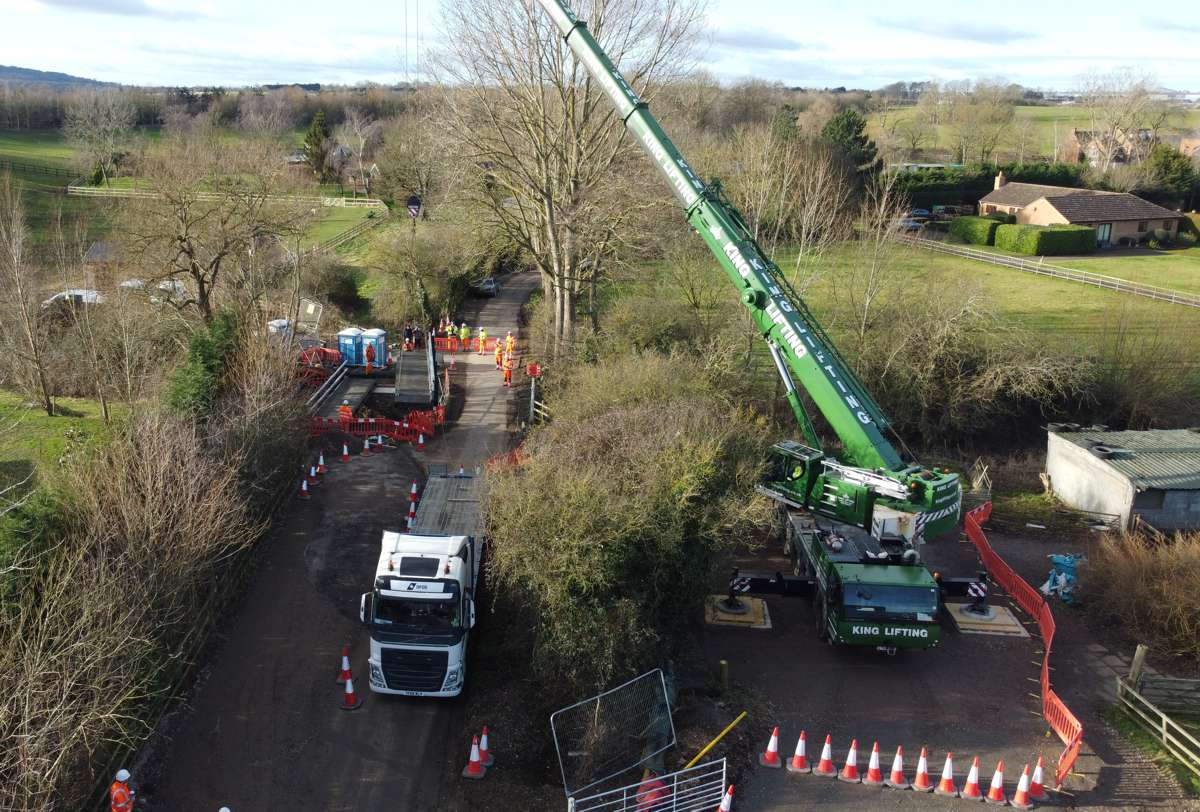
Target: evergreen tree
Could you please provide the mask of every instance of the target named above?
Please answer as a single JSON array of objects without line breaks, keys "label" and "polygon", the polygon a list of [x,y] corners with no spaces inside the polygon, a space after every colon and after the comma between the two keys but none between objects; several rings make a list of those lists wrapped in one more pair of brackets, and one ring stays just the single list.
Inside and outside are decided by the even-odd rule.
[{"label": "evergreen tree", "polygon": [[327,123],[324,111],[318,109],[306,133],[304,144],[305,153],[309,164],[321,181],[325,181],[328,174],[327,158],[329,150],[329,140],[331,136],[331,131]]},{"label": "evergreen tree", "polygon": [[879,171],[881,164],[875,143],[865,135],[866,120],[860,113],[852,108],[845,108],[829,120],[822,131],[822,136],[830,145],[839,154],[861,174],[869,174]]},{"label": "evergreen tree", "polygon": [[1156,144],[1147,159],[1147,167],[1153,188],[1166,196],[1181,201],[1189,197],[1198,181],[1197,174],[1190,159],[1172,146],[1165,144]]}]

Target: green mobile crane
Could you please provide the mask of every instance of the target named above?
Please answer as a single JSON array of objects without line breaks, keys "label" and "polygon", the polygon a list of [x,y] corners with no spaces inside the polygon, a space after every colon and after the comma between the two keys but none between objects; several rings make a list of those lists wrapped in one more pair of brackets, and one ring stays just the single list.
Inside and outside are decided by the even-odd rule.
[{"label": "green mobile crane", "polygon": [[[773,447],[770,471],[759,490],[779,502],[792,523],[785,542],[798,570],[814,573],[830,640],[884,646],[932,645],[928,637],[882,634],[887,624],[855,624],[854,619],[887,619],[888,613],[875,597],[859,598],[850,586],[880,577],[887,585],[937,589],[932,577],[920,563],[914,547],[959,525],[962,489],[957,475],[906,462],[887,438],[888,420],[775,263],[768,259],[734,206],[726,199],[718,182],[702,182],[585,26],[561,0],[539,0],[577,58],[610,99],[624,123],[665,178],[695,231],[702,237],[739,292],[768,347],[806,442],[784,441]],[[795,384],[801,385],[843,446],[838,458],[824,452]],[[926,622],[928,605],[924,611],[902,611],[893,618]],[[877,634],[855,633],[854,629],[880,627]],[[823,527],[809,513],[834,521]],[[856,600],[863,605],[857,615],[849,606]]]}]

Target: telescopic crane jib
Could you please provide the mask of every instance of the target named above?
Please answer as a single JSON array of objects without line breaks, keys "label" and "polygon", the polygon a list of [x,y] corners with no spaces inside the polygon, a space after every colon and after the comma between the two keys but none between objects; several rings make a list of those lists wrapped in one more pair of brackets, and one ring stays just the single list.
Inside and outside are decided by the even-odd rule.
[{"label": "telescopic crane jib", "polygon": [[[912,541],[947,531],[959,523],[962,491],[957,475],[906,463],[884,434],[890,428],[886,416],[851,370],[798,294],[757,244],[739,212],[727,201],[718,182],[702,183],[644,103],[624,79],[587,28],[561,0],[539,0],[578,59],[611,100],[625,124],[665,178],[695,231],[702,237],[741,295],[772,355],[807,443],[782,442],[773,449],[775,464],[762,492],[794,507],[802,507],[878,532],[881,516],[887,533],[899,533]],[[818,437],[795,388],[799,383],[845,447],[840,462],[820,452]]]}]

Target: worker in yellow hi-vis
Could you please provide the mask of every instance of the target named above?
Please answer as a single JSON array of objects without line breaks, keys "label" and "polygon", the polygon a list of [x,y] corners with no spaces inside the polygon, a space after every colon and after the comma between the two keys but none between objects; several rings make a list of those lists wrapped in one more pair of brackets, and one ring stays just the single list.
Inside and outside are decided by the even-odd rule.
[{"label": "worker in yellow hi-vis", "polygon": [[497,341],[495,347],[494,352],[495,366],[497,371],[502,370],[502,365],[503,347],[501,342]]},{"label": "worker in yellow hi-vis", "polygon": [[505,339],[505,352],[511,354],[515,352],[515,346],[516,340],[511,330],[509,330]]},{"label": "worker in yellow hi-vis", "polygon": [[480,327],[478,333],[478,349],[477,351],[478,355],[482,356],[486,354],[486,347],[487,333],[485,328]]},{"label": "worker in yellow hi-vis", "polygon": [[470,329],[465,321],[462,322],[458,332],[458,336],[460,344],[459,349],[462,352],[469,351],[470,335],[471,337]]}]

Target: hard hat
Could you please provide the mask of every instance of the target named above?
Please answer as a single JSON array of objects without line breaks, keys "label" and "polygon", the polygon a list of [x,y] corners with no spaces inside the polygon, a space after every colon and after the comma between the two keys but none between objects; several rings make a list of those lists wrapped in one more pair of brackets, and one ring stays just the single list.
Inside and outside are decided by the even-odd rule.
[{"label": "hard hat", "polygon": [[342,403],[342,405],[349,405],[349,401],[344,399]]},{"label": "hard hat", "polygon": [[115,775],[115,780],[123,783],[128,781],[131,777],[131,775],[128,770],[123,768],[119,769]]}]

